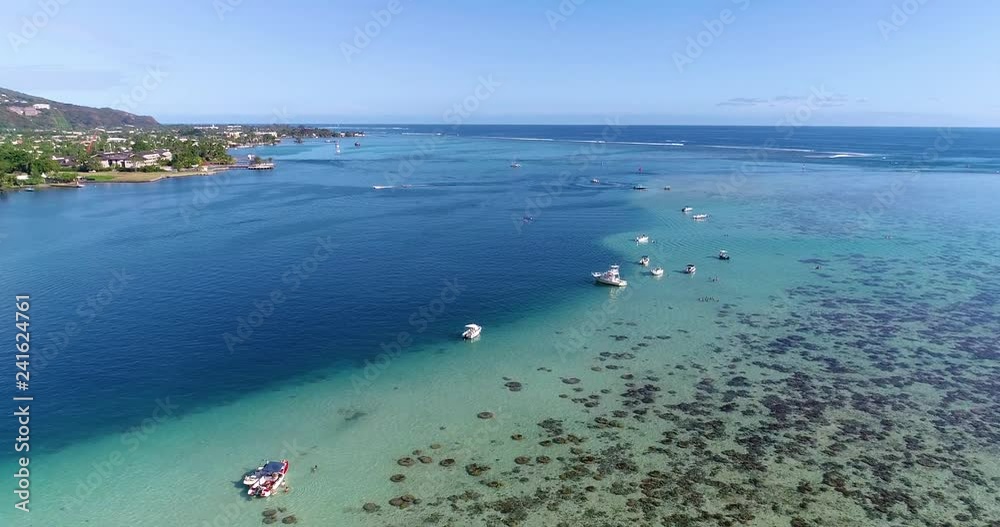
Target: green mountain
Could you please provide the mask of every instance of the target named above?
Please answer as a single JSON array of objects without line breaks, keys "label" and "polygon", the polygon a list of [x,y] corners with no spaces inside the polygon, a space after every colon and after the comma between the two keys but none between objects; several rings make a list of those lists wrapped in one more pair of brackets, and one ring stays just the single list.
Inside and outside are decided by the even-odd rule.
[{"label": "green mountain", "polygon": [[[161,126],[153,117],[135,115],[124,111],[108,108],[95,108],[52,101],[0,87],[0,129],[10,128],[34,130],[38,129],[49,130],[87,130],[100,127],[109,128],[131,125],[143,128],[155,128]],[[36,108],[32,105],[46,105],[50,108]]]}]

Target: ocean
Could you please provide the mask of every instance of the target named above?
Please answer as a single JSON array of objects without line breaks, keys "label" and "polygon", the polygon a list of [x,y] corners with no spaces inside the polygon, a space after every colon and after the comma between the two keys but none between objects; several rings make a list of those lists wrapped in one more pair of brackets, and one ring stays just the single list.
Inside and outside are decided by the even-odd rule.
[{"label": "ocean", "polygon": [[[1000,129],[593,126],[368,126],[360,147],[317,140],[233,152],[275,157],[274,171],[230,171],[219,175],[0,195],[0,284],[13,320],[14,294],[32,296],[31,514],[14,510],[12,492],[0,513],[3,526],[253,525],[290,518],[302,525],[931,525],[988,525],[1000,516],[1000,367],[1000,258]],[[289,492],[264,500],[247,500],[238,480],[263,459],[290,459]],[[620,263],[627,288],[597,287],[589,274]],[[481,339],[466,343],[457,336],[469,322],[485,326]],[[656,278],[635,262],[644,254],[667,272]],[[17,467],[12,446],[0,459],[13,472]],[[13,321],[0,329],[0,339],[13,343]],[[680,210],[688,206],[709,218],[697,222]],[[5,400],[16,395],[12,378],[2,388]],[[15,418],[4,427],[13,444]]]}]

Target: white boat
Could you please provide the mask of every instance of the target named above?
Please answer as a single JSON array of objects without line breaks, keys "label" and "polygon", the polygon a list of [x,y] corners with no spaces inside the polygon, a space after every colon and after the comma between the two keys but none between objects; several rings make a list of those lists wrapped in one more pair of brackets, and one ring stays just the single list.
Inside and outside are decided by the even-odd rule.
[{"label": "white boat", "polygon": [[395,187],[391,185],[374,185],[372,188],[375,190],[378,190],[391,189]]},{"label": "white boat", "polygon": [[648,266],[650,262],[650,260],[648,256],[643,256],[639,259],[638,263],[643,266]]},{"label": "white boat", "polygon": [[471,340],[479,337],[482,331],[482,327],[476,324],[468,324],[465,326],[465,330],[462,334],[463,339]]},{"label": "white boat", "polygon": [[681,209],[681,212],[685,213],[692,212],[694,207],[686,206]]},{"label": "white boat", "polygon": [[635,242],[638,244],[644,244],[649,242],[649,236],[645,234],[640,234],[635,238]]},{"label": "white boat", "polygon": [[27,187],[23,190],[26,192],[33,192],[35,191],[34,187]]},{"label": "white boat", "polygon": [[621,278],[619,272],[619,265],[611,265],[609,269],[603,273],[599,272],[593,272],[592,275],[595,279],[596,283],[620,287],[624,287],[627,286],[627,281]]},{"label": "white boat", "polygon": [[600,184],[600,180],[596,178],[592,178],[594,179],[591,179],[591,183],[596,184]]},{"label": "white boat", "polygon": [[515,161],[512,162],[510,166],[512,168],[520,168],[521,166],[521,164],[515,160]]},{"label": "white boat", "polygon": [[687,264],[687,265],[684,270],[685,275],[686,274],[694,274],[696,271],[696,266],[693,264]]},{"label": "white boat", "polygon": [[650,271],[651,275],[656,276],[656,277],[663,276],[664,272],[664,269],[660,267],[656,267]]},{"label": "white boat", "polygon": [[286,459],[279,462],[275,461],[269,462],[253,473],[247,475],[243,480],[246,485],[250,481],[247,494],[251,496],[260,497],[269,497],[281,486],[285,484],[285,477],[289,467],[289,463]]},{"label": "white boat", "polygon": [[282,470],[284,462],[278,461],[268,461],[251,472],[246,474],[243,480],[244,485],[251,486],[255,485],[264,475],[276,472],[280,472]]},{"label": "white boat", "polygon": [[708,214],[694,214],[696,215],[692,215],[692,219],[697,220],[704,220],[708,218]]},{"label": "white boat", "polygon": [[720,250],[718,257],[721,260],[729,260],[730,256],[726,250]]},{"label": "white boat", "polygon": [[636,190],[643,191],[647,190],[647,187],[642,185],[634,185],[632,190]]}]

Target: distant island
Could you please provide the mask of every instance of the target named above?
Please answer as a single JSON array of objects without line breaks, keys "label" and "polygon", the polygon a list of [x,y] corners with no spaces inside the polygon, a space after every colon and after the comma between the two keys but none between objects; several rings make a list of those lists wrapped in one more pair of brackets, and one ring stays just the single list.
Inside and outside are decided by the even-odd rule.
[{"label": "distant island", "polygon": [[135,182],[187,175],[204,174],[235,167],[246,168],[246,164],[239,166],[227,150],[277,144],[288,137],[299,143],[306,138],[362,137],[364,131],[342,131],[326,128],[286,125],[162,125],[152,118],[106,108],[99,109],[60,103],[0,88],[0,190],[42,186],[79,186],[82,180]]}]

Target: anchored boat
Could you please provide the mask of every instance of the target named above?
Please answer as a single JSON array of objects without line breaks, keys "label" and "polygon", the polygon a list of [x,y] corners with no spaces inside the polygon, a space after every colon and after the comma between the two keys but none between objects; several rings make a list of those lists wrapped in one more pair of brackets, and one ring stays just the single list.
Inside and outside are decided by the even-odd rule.
[{"label": "anchored boat", "polygon": [[595,279],[596,283],[601,284],[622,287],[627,286],[627,281],[621,278],[619,272],[619,265],[611,265],[609,269],[603,273],[599,272],[593,272],[592,275]]},{"label": "anchored boat", "polygon": [[253,497],[269,497],[281,486],[285,484],[285,479],[289,466],[288,460],[280,461],[269,461],[244,477],[244,484],[249,487],[247,494]]},{"label": "anchored boat", "polygon": [[471,340],[479,337],[482,331],[482,327],[476,324],[467,324],[465,327],[465,331],[463,331],[462,336],[464,339]]}]

